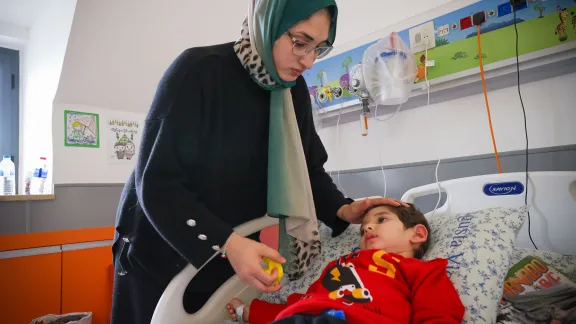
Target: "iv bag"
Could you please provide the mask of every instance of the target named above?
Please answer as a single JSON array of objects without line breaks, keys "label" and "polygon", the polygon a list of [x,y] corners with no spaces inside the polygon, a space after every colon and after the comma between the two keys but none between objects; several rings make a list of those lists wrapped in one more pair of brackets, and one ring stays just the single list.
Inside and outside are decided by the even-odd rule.
[{"label": "iv bag", "polygon": [[408,100],[417,72],[416,60],[409,48],[398,35],[394,32],[371,46],[364,52],[362,68],[363,75],[366,86],[372,100],[380,105],[398,105],[404,103]]}]

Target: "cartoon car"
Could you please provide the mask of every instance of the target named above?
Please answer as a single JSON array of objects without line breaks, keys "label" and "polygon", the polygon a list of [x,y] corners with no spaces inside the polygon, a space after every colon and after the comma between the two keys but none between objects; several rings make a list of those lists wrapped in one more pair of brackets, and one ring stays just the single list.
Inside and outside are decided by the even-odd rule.
[{"label": "cartoon car", "polygon": [[343,90],[341,86],[332,87],[327,84],[329,84],[326,72],[322,70],[318,73],[317,77],[320,82],[320,86],[315,90],[315,96],[319,103],[323,104],[330,100],[331,103],[333,99],[339,99],[343,94]]},{"label": "cartoon car", "polygon": [[316,97],[320,103],[324,103],[329,99],[331,103],[333,99],[337,99],[341,97],[343,93],[343,89],[339,86],[335,87],[326,86],[328,87],[319,87],[319,90]]}]

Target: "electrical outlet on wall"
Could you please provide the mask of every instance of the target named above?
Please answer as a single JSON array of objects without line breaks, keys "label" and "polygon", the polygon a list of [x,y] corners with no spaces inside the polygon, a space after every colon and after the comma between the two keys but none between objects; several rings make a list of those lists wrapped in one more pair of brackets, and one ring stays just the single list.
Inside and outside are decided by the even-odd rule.
[{"label": "electrical outlet on wall", "polygon": [[430,49],[436,47],[435,32],[434,23],[432,21],[413,28],[409,30],[410,44],[411,51],[415,53],[427,50],[426,48]]},{"label": "electrical outlet on wall", "polygon": [[450,26],[448,24],[438,27],[437,32],[439,37],[443,37],[448,35],[450,32]]}]

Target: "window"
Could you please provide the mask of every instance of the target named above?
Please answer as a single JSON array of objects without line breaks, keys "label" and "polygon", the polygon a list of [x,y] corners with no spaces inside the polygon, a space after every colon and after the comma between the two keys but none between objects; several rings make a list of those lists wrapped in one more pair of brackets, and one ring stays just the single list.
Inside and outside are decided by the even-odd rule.
[{"label": "window", "polygon": [[19,162],[19,70],[19,52],[15,50],[0,48],[0,156],[5,155],[11,155],[14,162],[17,167]]}]

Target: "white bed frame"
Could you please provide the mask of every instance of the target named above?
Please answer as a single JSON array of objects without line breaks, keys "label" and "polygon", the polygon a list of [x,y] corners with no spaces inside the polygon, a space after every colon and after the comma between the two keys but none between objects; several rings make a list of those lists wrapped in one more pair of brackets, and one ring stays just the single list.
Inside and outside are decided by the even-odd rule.
[{"label": "white bed frame", "polygon": [[[539,249],[570,255],[576,254],[576,172],[529,172],[528,202],[531,206],[530,211],[532,237]],[[194,314],[187,314],[182,304],[183,297],[187,286],[199,270],[188,264],[169,284],[156,307],[151,324],[183,324],[196,323],[219,324],[230,317],[224,307],[228,301],[245,287],[236,275],[224,283],[211,297],[200,311]],[[446,203],[438,208],[433,215],[464,213],[492,207],[519,207],[524,205],[524,191],[518,195],[487,196],[483,191],[484,185],[511,182],[518,182],[525,186],[525,173],[506,173],[463,178],[440,182],[441,189],[447,196]],[[277,219],[265,216],[234,228],[240,234],[246,236],[278,223]],[[401,199],[407,202],[414,202],[416,198],[431,195],[437,195],[438,185],[434,183],[408,190]],[[528,237],[528,222],[526,221],[518,236],[517,247],[534,248]],[[249,287],[237,296],[247,302],[259,297],[262,293]]]},{"label": "white bed frame", "polygon": [[[569,171],[565,172],[529,172],[528,200],[531,224],[531,236],[539,250],[551,251],[566,255],[576,255],[576,172]],[[435,211],[435,215],[464,213],[492,207],[517,207],[524,206],[525,192],[515,195],[487,196],[483,191],[485,184],[520,182],[525,186],[525,172],[486,175],[463,178],[440,182],[441,189],[447,196],[446,203]],[[407,202],[414,202],[415,198],[431,195],[437,195],[438,187],[436,183],[410,189],[401,198]],[[528,220],[526,220],[518,235],[516,245],[517,247],[534,249],[528,235]]]}]

